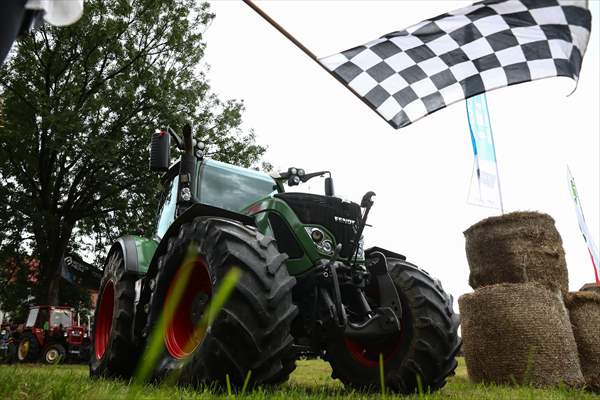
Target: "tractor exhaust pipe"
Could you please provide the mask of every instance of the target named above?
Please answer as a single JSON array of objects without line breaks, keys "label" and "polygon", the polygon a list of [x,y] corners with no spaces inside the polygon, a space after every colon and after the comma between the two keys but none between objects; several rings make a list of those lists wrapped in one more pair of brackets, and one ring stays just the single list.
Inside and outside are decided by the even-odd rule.
[{"label": "tractor exhaust pipe", "polygon": [[[183,128],[183,153],[181,158],[180,171],[180,183],[187,183],[189,188],[189,182],[194,171],[195,161],[194,150],[194,146],[192,134],[192,129],[191,124],[187,123]],[[180,186],[181,189],[185,186]]]},{"label": "tractor exhaust pipe", "polygon": [[177,215],[182,214],[192,203],[192,196],[190,184],[194,171],[196,160],[194,153],[194,146],[192,132],[192,127],[190,123],[186,123],[183,128],[183,153],[181,157],[179,176],[179,194],[177,204]]}]

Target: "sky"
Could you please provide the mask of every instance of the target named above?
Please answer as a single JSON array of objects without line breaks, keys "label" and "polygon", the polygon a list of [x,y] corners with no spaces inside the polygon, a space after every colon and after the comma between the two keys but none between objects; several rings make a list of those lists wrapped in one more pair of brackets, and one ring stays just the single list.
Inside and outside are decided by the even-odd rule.
[{"label": "sky", "polygon": [[[337,196],[359,202],[365,192],[372,190],[377,194],[364,235],[366,247],[377,245],[406,255],[408,259],[441,280],[444,288],[455,297],[471,291],[463,231],[481,219],[500,214],[499,210],[477,207],[467,203],[473,160],[464,102],[450,106],[400,130],[395,130],[318,65],[240,1],[212,0],[210,5],[217,16],[205,35],[208,45],[205,61],[210,67],[208,74],[212,88],[222,98],[244,99],[245,107],[243,130],[255,130],[257,143],[268,146],[264,159],[281,171],[293,166],[309,171],[332,170]],[[487,94],[505,211],[527,210],[548,213],[554,218],[565,248],[571,291],[595,279],[586,246],[579,229],[566,178],[568,164],[575,179],[590,232],[597,242],[600,237],[600,59],[600,0],[591,0],[592,32],[576,91],[574,81],[567,78],[552,78],[496,90]],[[257,1],[258,5],[319,57],[324,57],[356,46],[445,12],[469,5],[472,1]],[[309,191],[322,190],[314,182]]]}]

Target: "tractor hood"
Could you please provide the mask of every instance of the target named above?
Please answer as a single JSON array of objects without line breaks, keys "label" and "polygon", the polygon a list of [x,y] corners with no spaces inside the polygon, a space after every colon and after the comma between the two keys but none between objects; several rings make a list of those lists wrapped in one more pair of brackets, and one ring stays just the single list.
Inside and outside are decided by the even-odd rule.
[{"label": "tractor hood", "polygon": [[342,244],[342,250],[340,254],[342,258],[351,258],[352,242],[355,236],[361,219],[361,208],[357,203],[343,201],[340,198],[306,193],[280,193],[273,195],[288,204],[303,224],[320,225],[324,227],[334,235],[336,242]]}]

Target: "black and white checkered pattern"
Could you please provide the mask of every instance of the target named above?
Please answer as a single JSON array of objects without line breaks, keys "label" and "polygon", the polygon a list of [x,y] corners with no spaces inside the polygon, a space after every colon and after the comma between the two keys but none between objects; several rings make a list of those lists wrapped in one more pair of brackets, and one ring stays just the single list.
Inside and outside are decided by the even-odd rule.
[{"label": "black and white checkered pattern", "polygon": [[403,127],[450,104],[486,91],[518,83],[554,76],[566,76],[577,80],[590,34],[591,16],[583,0],[488,0],[421,22],[402,31],[394,32],[371,42],[319,60],[330,71],[356,93],[395,128]]}]

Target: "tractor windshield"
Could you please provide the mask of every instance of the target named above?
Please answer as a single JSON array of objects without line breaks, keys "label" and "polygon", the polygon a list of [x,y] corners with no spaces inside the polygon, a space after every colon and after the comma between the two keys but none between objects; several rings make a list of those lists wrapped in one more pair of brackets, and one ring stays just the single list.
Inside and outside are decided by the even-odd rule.
[{"label": "tractor windshield", "polygon": [[52,310],[50,321],[50,327],[56,327],[61,326],[65,328],[72,326],[72,314],[70,310]]},{"label": "tractor windshield", "polygon": [[259,199],[270,195],[276,192],[276,183],[270,176],[262,172],[235,166],[210,159],[205,159],[200,168],[199,179],[196,191],[199,201],[204,204],[226,209],[232,211],[239,212]]}]

